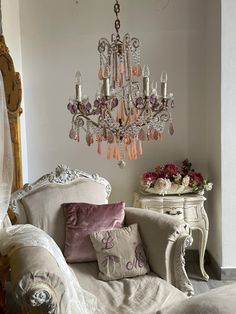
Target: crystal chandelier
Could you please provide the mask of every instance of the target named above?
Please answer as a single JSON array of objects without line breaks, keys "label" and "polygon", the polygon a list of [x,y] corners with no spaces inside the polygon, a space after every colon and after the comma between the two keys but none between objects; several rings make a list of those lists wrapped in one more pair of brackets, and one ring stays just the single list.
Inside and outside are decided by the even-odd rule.
[{"label": "crystal chandelier", "polygon": [[82,88],[82,78],[79,70],[76,74],[75,84],[76,94],[75,98],[71,99],[68,105],[68,109],[72,115],[72,127],[69,134],[70,138],[78,142],[80,141],[80,132],[84,129],[86,136],[86,141],[89,146],[97,141],[97,152],[100,156],[102,150],[101,143],[106,141],[107,147],[106,152],[108,160],[115,159],[119,161],[118,163],[121,168],[125,166],[125,159],[134,160],[143,153],[142,142],[146,140],[162,140],[162,136],[166,123],[169,122],[169,134],[173,135],[174,131],[170,109],[174,107],[173,93],[167,94],[167,73],[162,71],[161,78],[161,91],[160,96],[157,91],[157,82],[150,84],[150,69],[145,65],[141,70],[140,59],[140,44],[138,38],[131,38],[129,34],[125,35],[122,42],[119,34],[120,22],[118,15],[120,11],[120,4],[115,0],[114,11],[116,15],[115,26],[116,33],[111,35],[111,43],[105,38],[101,38],[98,43],[98,48],[100,64],[98,75],[100,82],[100,88],[96,95],[93,105],[89,101],[88,97],[83,97]]}]

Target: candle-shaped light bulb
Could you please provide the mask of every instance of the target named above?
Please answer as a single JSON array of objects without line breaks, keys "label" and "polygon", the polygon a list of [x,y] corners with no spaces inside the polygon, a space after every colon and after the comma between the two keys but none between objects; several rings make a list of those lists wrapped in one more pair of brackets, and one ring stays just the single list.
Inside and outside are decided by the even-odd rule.
[{"label": "candle-shaped light bulb", "polygon": [[163,81],[163,83],[167,83],[168,79],[167,72],[163,71],[161,75],[161,80],[160,78],[162,84]]},{"label": "candle-shaped light bulb", "polygon": [[161,83],[161,96],[166,99],[167,97],[167,81],[168,79],[167,74],[164,70],[161,75],[161,79],[160,77]]},{"label": "candle-shaped light bulb", "polygon": [[104,95],[105,97],[109,97],[110,95],[110,77],[111,73],[109,64],[106,64],[104,68],[103,77],[104,77],[103,82],[103,87]]},{"label": "candle-shaped light bulb", "polygon": [[149,65],[144,65],[142,71],[142,76],[145,77],[149,77],[150,75],[150,70],[148,66]]},{"label": "candle-shaped light bulb", "polygon": [[110,78],[111,72],[109,64],[106,64],[104,68],[103,77],[106,78]]},{"label": "candle-shaped light bulb", "polygon": [[95,95],[95,99],[97,100],[101,98],[101,91],[98,89]]},{"label": "candle-shaped light bulb", "polygon": [[150,72],[149,67],[146,65],[145,64],[142,71],[143,79],[143,94],[145,97],[149,97],[150,95],[150,84],[149,80]]},{"label": "candle-shaped light bulb", "polygon": [[103,89],[104,95],[105,97],[109,97],[110,95],[110,79],[108,78],[104,78],[103,81]]},{"label": "candle-shaped light bulb", "polygon": [[75,84],[78,85],[82,85],[82,76],[80,72],[81,71],[77,71],[75,77]]},{"label": "candle-shaped light bulb", "polygon": [[152,89],[151,94],[155,96],[157,96],[157,89],[158,85],[157,87],[157,81],[153,82],[155,81],[152,81],[151,88]]},{"label": "candle-shaped light bulb", "polygon": [[80,72],[81,71],[77,71],[75,76],[75,80],[76,96],[76,101],[77,99],[80,103],[82,100],[82,76]]}]

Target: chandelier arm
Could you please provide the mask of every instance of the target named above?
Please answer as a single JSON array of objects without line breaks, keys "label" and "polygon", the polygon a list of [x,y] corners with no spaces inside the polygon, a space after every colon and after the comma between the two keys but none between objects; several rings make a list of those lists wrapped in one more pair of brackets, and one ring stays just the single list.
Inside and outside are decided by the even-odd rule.
[{"label": "chandelier arm", "polygon": [[81,116],[77,113],[75,113],[72,117],[72,124],[75,124],[75,120]]},{"label": "chandelier arm", "polygon": [[103,37],[99,40],[98,45],[98,51],[100,54],[105,52],[107,48],[107,52],[108,56],[110,56],[112,52],[112,47],[108,40],[104,37]]},{"label": "chandelier arm", "polygon": [[[113,134],[114,132],[113,130],[112,132],[113,129],[105,119],[104,122],[106,126],[107,129],[110,130]],[[119,132],[119,128],[115,128],[115,129],[115,133]]]},{"label": "chandelier arm", "polygon": [[101,54],[103,57],[105,61],[106,64],[107,62],[108,64],[109,56],[107,57],[104,53],[103,51]]},{"label": "chandelier arm", "polygon": [[110,110],[106,110],[106,115],[107,113],[112,120],[113,118],[110,112],[108,111]]},{"label": "chandelier arm", "polygon": [[159,114],[164,111],[169,112],[168,108],[164,108],[163,105],[158,111],[157,110],[153,116],[155,117]]},{"label": "chandelier arm", "polygon": [[141,116],[142,116],[145,110],[145,105],[144,108],[141,109],[140,117]]},{"label": "chandelier arm", "polygon": [[160,115],[160,119],[161,121],[166,123],[167,122],[170,120],[171,115],[169,111],[165,111],[165,113],[164,111],[162,115]]},{"label": "chandelier arm", "polygon": [[160,110],[156,112],[153,116],[154,118],[162,111],[164,110]]},{"label": "chandelier arm", "polygon": [[94,126],[95,126],[99,128],[99,125],[88,117],[83,114],[79,114],[76,116],[81,117],[85,118],[87,121],[91,122]]}]

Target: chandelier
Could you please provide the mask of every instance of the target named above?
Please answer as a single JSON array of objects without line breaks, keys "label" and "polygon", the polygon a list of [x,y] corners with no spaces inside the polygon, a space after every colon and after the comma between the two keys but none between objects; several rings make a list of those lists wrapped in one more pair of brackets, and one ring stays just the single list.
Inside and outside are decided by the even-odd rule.
[{"label": "chandelier", "polygon": [[125,160],[134,160],[143,153],[142,142],[148,140],[162,140],[162,135],[167,122],[169,125],[169,134],[173,136],[174,130],[171,115],[171,110],[174,106],[173,93],[167,94],[167,73],[162,71],[160,85],[161,87],[160,96],[157,90],[157,82],[150,83],[150,71],[148,66],[144,65],[142,70],[140,60],[140,43],[137,38],[133,38],[127,33],[122,40],[119,33],[120,27],[120,21],[118,15],[120,12],[120,4],[115,0],[114,11],[116,16],[115,25],[116,34],[112,34],[110,43],[106,38],[101,38],[98,43],[98,48],[100,64],[98,75],[100,82],[100,86],[92,106],[87,96],[83,96],[82,77],[80,71],[76,72],[75,83],[75,87],[76,93],[75,98],[71,98],[67,107],[73,116],[72,119],[72,127],[69,134],[70,138],[78,142],[80,141],[81,131],[85,131],[86,142],[89,146],[96,142],[98,155],[102,154],[102,142],[107,142],[106,153],[108,160],[115,159],[119,161],[118,163],[121,168],[125,166]]}]

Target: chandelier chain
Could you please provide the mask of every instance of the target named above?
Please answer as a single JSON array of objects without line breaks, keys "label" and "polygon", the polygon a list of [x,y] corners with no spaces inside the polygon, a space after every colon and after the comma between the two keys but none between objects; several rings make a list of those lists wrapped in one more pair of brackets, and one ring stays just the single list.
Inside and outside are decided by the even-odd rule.
[{"label": "chandelier chain", "polygon": [[118,41],[120,38],[119,32],[120,26],[120,22],[118,14],[120,13],[120,5],[118,1],[119,0],[116,0],[116,2],[114,6],[114,11],[116,15],[115,26],[117,37],[116,35],[117,39]]}]

